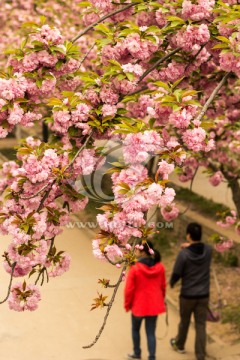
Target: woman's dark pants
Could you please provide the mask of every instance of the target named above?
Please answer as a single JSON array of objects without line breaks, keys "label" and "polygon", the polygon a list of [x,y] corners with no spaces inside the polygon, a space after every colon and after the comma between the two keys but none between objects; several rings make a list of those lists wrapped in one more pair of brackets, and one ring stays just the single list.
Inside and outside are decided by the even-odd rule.
[{"label": "woman's dark pants", "polygon": [[134,354],[140,357],[141,356],[140,339],[140,331],[142,320],[145,319],[145,328],[146,332],[148,349],[149,355],[148,359],[151,360],[155,360],[156,358],[155,354],[156,352],[156,340],[155,333],[157,320],[157,316],[144,316],[140,317],[132,315],[132,336],[133,342]]}]

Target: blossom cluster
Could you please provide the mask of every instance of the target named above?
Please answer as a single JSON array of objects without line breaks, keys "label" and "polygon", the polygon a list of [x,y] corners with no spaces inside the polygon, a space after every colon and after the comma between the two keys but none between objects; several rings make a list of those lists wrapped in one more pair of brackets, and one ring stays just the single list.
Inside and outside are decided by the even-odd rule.
[{"label": "blossom cluster", "polygon": [[[4,269],[11,274],[13,264],[16,263],[13,274],[14,277],[22,277],[31,274],[46,272],[49,278],[61,275],[68,270],[70,263],[70,256],[63,251],[57,252],[53,244],[54,238],[61,233],[63,227],[69,220],[70,212],[82,210],[86,206],[88,199],[76,192],[68,183],[68,174],[64,180],[64,171],[60,166],[72,166],[69,161],[68,152],[50,148],[48,144],[42,144],[40,148],[41,141],[29,137],[18,151],[18,163],[12,161],[4,163],[2,171],[1,189],[3,193],[3,200],[7,190],[8,197],[1,209],[1,220],[0,229],[3,234],[10,234],[13,238],[5,253]],[[9,303],[10,308],[20,311],[27,309],[32,310],[36,309],[38,297],[33,294],[38,294],[34,287],[31,294],[24,298],[20,291],[18,286],[12,288],[12,293]],[[77,161],[72,171],[76,178],[81,172]],[[55,200],[61,195],[68,206],[64,207]],[[44,190],[48,191],[48,196],[43,201]],[[62,182],[58,182],[58,174],[62,174],[60,178]],[[30,291],[32,285],[28,285]]]},{"label": "blossom cluster", "polygon": [[[146,222],[145,213],[153,206],[157,206],[161,207],[161,213],[165,220],[171,220],[177,217],[178,213],[178,209],[173,202],[175,196],[175,192],[172,188],[161,185],[161,181],[155,182],[150,181],[146,167],[139,163],[134,162],[129,166],[118,173],[112,175],[114,197],[115,199],[114,203],[102,214],[97,215],[98,224],[101,230],[100,234],[96,238],[93,242],[93,252],[96,257],[102,260],[107,259],[117,263],[119,259],[124,257],[128,251],[128,242],[132,237],[139,238],[143,237],[146,230],[151,232],[151,226]],[[174,168],[174,164],[169,164],[162,160],[159,164],[158,175],[163,179],[167,178]],[[112,239],[111,245],[107,239]]]},{"label": "blossom cluster", "polygon": [[41,104],[41,99],[55,92],[57,85],[57,78],[67,74],[72,73],[78,69],[79,65],[79,61],[75,59],[77,50],[69,56],[68,53],[67,44],[64,44],[62,36],[57,28],[44,25],[29,35],[29,40],[21,50],[15,50],[9,60],[8,64],[12,70],[10,75],[6,73],[5,78],[0,77],[0,137],[6,137],[8,133],[12,131],[16,125],[32,126],[34,122],[42,119],[42,114],[35,110],[36,104]]},{"label": "blossom cluster", "polygon": [[33,311],[37,309],[38,308],[38,304],[41,299],[40,291],[39,290],[37,286],[29,284],[29,285],[19,282],[19,283],[14,284],[11,289],[11,293],[9,297],[8,302],[10,309],[21,312],[22,311],[28,310]]},{"label": "blossom cluster", "polygon": [[34,111],[30,111],[26,108],[24,98],[26,97],[28,89],[28,82],[26,78],[20,73],[16,73],[10,78],[0,78],[0,138],[6,137],[8,133],[12,131],[16,125],[30,126],[33,125],[33,121],[40,120],[42,117],[42,115]]}]

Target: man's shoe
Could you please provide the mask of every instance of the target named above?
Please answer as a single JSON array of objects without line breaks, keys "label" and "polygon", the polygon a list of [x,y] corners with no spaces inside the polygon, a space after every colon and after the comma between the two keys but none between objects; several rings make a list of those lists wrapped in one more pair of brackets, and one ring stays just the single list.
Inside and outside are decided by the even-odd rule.
[{"label": "man's shoe", "polygon": [[185,349],[182,349],[178,348],[177,344],[176,343],[176,338],[175,340],[174,338],[170,340],[170,344],[173,350],[176,351],[181,354],[185,354],[186,353]]},{"label": "man's shoe", "polygon": [[129,359],[141,359],[141,356],[140,356],[133,354],[128,354],[127,357]]}]

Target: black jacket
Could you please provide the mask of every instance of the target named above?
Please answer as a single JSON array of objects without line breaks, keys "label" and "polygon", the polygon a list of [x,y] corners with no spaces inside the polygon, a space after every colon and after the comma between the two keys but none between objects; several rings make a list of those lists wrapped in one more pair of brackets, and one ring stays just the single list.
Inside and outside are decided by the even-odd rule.
[{"label": "black jacket", "polygon": [[177,257],[174,267],[172,275],[170,281],[170,286],[173,287],[176,282],[180,279],[182,280],[180,296],[187,298],[203,298],[209,296],[210,282],[210,268],[212,253],[212,249],[209,245],[199,242],[192,244],[188,247],[181,250]]}]

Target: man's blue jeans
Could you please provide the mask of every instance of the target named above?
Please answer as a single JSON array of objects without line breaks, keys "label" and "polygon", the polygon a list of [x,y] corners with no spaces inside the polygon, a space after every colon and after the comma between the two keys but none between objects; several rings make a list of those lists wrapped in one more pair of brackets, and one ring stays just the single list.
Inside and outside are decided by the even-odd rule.
[{"label": "man's blue jeans", "polygon": [[140,340],[140,331],[142,320],[145,319],[145,328],[146,332],[148,349],[149,355],[148,359],[151,360],[155,360],[156,358],[155,354],[156,352],[156,340],[155,333],[157,320],[157,316],[144,316],[140,317],[132,315],[132,336],[133,342],[134,354],[138,356],[141,356]]}]

